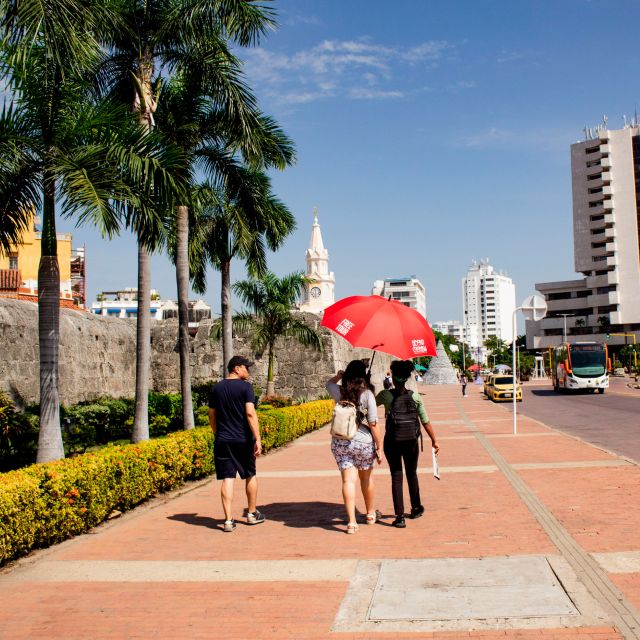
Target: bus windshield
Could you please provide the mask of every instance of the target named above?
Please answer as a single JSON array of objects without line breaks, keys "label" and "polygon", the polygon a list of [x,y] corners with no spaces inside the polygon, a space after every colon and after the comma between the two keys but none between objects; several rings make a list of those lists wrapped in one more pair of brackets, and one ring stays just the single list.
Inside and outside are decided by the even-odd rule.
[{"label": "bus windshield", "polygon": [[600,376],[604,374],[606,370],[606,357],[604,349],[592,350],[587,350],[571,348],[571,367],[574,375],[578,377],[585,377]]}]

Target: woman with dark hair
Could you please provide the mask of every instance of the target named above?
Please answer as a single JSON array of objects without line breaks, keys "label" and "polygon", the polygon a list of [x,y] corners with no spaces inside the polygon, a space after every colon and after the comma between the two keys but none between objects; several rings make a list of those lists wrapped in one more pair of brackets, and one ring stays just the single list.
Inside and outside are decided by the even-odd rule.
[{"label": "woman with dark hair", "polygon": [[358,478],[365,503],[367,524],[373,524],[380,518],[380,512],[374,509],[374,486],[371,474],[375,461],[381,464],[381,440],[377,422],[377,409],[374,395],[368,381],[365,364],[360,360],[354,360],[349,363],[344,371],[340,370],[326,385],[327,390],[336,402],[345,401],[353,403],[357,408],[358,429],[352,441],[332,437],[331,448],[342,477],[342,494],[348,518],[347,534],[355,534],[358,530],[355,513],[356,483]]},{"label": "woman with dark hair", "polygon": [[406,382],[410,379],[414,366],[412,361],[397,361],[390,363],[394,389],[381,391],[376,398],[377,405],[384,405],[386,421],[384,443],[384,452],[391,472],[393,505],[396,517],[392,526],[399,528],[406,528],[404,509],[403,484],[403,462],[408,486],[411,504],[410,518],[420,518],[425,510],[421,502],[417,469],[419,453],[419,438],[422,425],[429,437],[436,454],[439,450],[435,434],[423,404],[420,394],[406,389]]}]

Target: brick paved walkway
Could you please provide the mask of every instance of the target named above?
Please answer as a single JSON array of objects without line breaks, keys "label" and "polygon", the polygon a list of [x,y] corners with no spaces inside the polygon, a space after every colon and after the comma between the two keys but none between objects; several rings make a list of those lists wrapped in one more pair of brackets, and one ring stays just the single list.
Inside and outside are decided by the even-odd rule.
[{"label": "brick paved walkway", "polygon": [[[240,521],[234,534],[222,533],[218,483],[212,479],[142,507],[85,535],[35,554],[0,573],[0,639],[53,638],[434,638],[611,639],[640,637],[637,624],[640,601],[640,468],[526,417],[519,418],[519,435],[513,437],[510,406],[498,406],[484,399],[476,386],[464,401],[455,386],[421,388],[441,445],[441,482],[432,478],[429,457],[423,453],[420,480],[427,513],[400,531],[390,526],[392,510],[388,472],[384,464],[375,474],[379,508],[387,517],[375,526],[362,525],[357,535],[346,536],[339,478],[330,451],[326,428],[259,460],[260,506],[269,520],[252,528]],[[375,618],[373,602],[384,605],[387,597],[379,577],[402,559],[416,561],[407,565],[429,574],[435,560],[453,560],[483,558],[488,568],[503,557],[525,560],[545,558],[575,611],[570,615],[527,615],[490,619],[472,611],[461,619],[404,619],[402,602],[390,619]],[[244,496],[238,480],[235,504],[236,517],[241,518]]]}]

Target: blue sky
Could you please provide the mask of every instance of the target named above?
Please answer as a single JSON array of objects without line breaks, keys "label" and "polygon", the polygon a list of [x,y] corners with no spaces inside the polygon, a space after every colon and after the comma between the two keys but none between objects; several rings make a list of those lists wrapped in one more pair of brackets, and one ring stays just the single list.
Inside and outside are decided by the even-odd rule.
[{"label": "blue sky", "polygon": [[[297,144],[297,165],[272,177],[275,191],[297,217],[298,229],[270,260],[270,267],[279,275],[303,268],[315,205],[336,280],[336,297],[369,293],[374,279],[415,274],[426,285],[428,320],[462,319],[460,280],[472,259],[487,258],[514,279],[518,302],[534,291],[535,282],[574,278],[569,145],[581,139],[583,126],[595,126],[607,114],[610,128],[621,128],[623,113],[630,117],[638,105],[638,3],[620,0],[395,0],[275,0],[280,28],[266,37],[259,48],[241,51],[248,79],[265,111],[273,115]],[[74,242],[88,247],[88,294],[136,285],[136,251],[129,235],[106,243],[91,229],[75,229]],[[161,256],[153,260],[153,285],[164,297],[175,297],[175,279],[171,265]],[[211,272],[206,300],[219,312],[218,274]],[[243,265],[234,265],[233,278],[244,278]],[[58,230],[70,230],[68,221],[59,221]]]}]

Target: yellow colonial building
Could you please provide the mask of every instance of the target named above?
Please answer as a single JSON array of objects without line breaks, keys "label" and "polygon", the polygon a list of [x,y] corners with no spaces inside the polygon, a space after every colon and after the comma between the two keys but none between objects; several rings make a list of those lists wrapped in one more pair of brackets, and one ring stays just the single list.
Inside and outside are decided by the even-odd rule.
[{"label": "yellow colonial building", "polygon": [[[36,301],[38,292],[37,284],[39,263],[41,254],[41,245],[40,218],[33,216],[28,230],[24,233],[21,244],[13,247],[7,256],[0,254],[0,297],[8,297]],[[85,308],[85,255],[84,248],[74,250],[72,246],[72,235],[68,233],[57,233],[57,250],[60,273],[60,296],[62,305]]]}]

